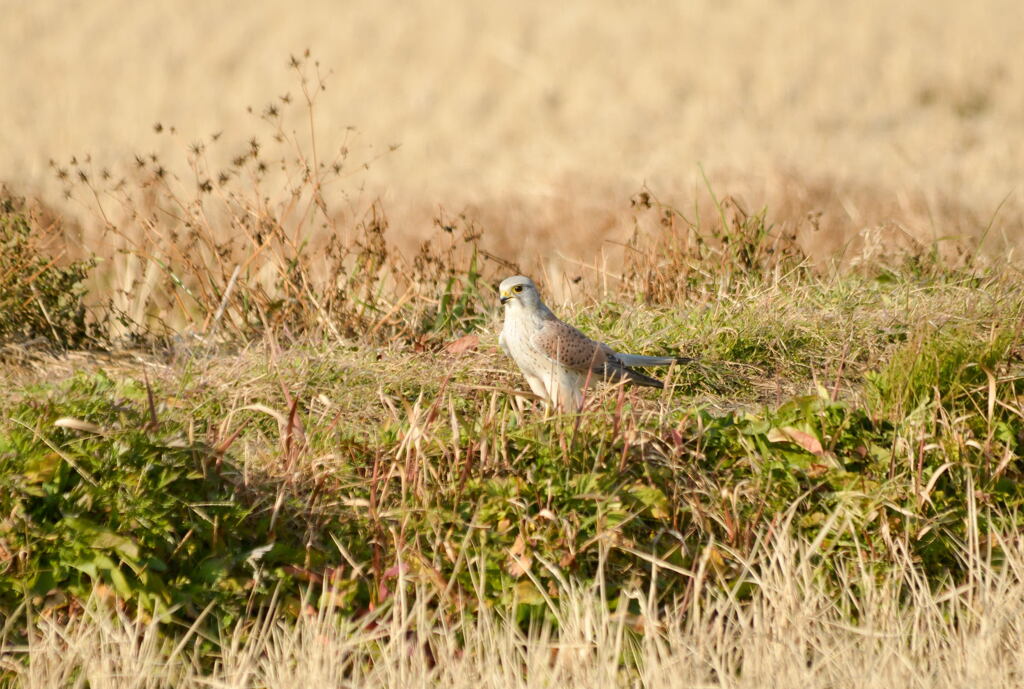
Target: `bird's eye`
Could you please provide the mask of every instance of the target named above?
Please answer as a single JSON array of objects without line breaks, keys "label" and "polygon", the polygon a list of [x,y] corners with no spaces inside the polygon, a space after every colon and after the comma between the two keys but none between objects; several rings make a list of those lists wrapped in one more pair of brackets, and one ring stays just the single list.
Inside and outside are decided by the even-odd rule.
[{"label": "bird's eye", "polygon": [[523,290],[523,285],[517,285],[513,287],[513,292],[517,293],[521,293]]}]

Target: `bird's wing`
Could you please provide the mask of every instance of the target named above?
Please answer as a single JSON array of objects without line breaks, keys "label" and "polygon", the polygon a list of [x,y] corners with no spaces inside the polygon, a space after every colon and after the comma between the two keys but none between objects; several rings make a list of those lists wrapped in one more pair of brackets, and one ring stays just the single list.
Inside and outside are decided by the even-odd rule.
[{"label": "bird's wing", "polygon": [[530,339],[530,343],[537,352],[550,361],[573,371],[584,373],[591,370],[600,370],[608,356],[610,351],[599,343],[592,340],[575,328],[559,320],[550,319],[544,321]]},{"label": "bird's wing", "polygon": [[657,380],[630,369],[611,348],[602,343],[592,340],[575,328],[559,320],[552,319],[545,321],[531,338],[531,344],[535,350],[548,360],[571,371],[581,374],[589,373],[615,381],[623,379],[635,384],[661,388],[662,384]]}]

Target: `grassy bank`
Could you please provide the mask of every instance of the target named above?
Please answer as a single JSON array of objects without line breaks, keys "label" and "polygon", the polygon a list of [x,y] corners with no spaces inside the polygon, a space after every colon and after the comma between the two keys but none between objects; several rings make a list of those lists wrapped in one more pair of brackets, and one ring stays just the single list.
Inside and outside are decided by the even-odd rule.
[{"label": "grassy bank", "polygon": [[[3,680],[15,686],[294,686],[298,683],[391,686],[425,685],[760,686],[778,676],[809,686],[969,682],[986,672],[996,684],[1019,673],[1020,506],[1024,434],[1021,277],[1016,265],[958,241],[890,241],[900,228],[873,227],[860,246],[822,255],[805,236],[820,230],[813,216],[788,217],[751,209],[706,185],[683,210],[640,188],[616,221],[635,230],[631,241],[558,273],[536,255],[499,255],[478,215],[441,210],[413,253],[393,242],[387,209],[353,181],[368,162],[317,154],[315,132],[293,129],[297,114],[312,123],[323,84],[315,65],[294,58],[301,93],[262,114],[270,136],[254,138],[221,170],[210,163],[216,139],[193,144],[181,169],[141,155],[124,178],[79,159],[53,170],[96,221],[82,228],[8,196],[0,204],[0,380],[0,597]],[[693,356],[696,362],[662,371],[664,391],[597,387],[580,413],[547,415],[495,344],[500,318],[493,287],[522,261],[561,316],[620,350]]]},{"label": "grassy bank", "polygon": [[[317,291],[301,253],[289,264],[309,299],[278,299],[238,278],[189,307],[192,321],[233,325],[175,336],[155,329],[151,308],[143,319],[80,316],[98,303],[77,290],[89,266],[52,264],[31,242],[39,231],[11,204],[3,225],[25,257],[8,270],[8,300],[43,316],[10,320],[0,430],[0,604],[6,613],[4,673],[22,686],[122,686],[143,675],[149,686],[184,686],[209,673],[228,686],[287,686],[298,667],[318,681],[380,686],[480,682],[497,687],[524,669],[532,683],[691,685],[756,686],[767,677],[786,676],[812,686],[852,684],[862,667],[881,683],[900,677],[965,678],[982,666],[1011,677],[1020,631],[1001,611],[1018,606],[1021,422],[1020,279],[1014,267],[949,260],[934,252],[897,255],[843,271],[815,269],[760,216],[721,214],[699,226],[641,196],[632,212],[658,214],[662,229],[610,286],[595,280],[559,312],[585,330],[631,352],[679,352],[699,361],[667,371],[664,392],[600,388],[580,414],[547,417],[495,346],[499,319],[490,286],[505,267],[479,253],[473,232],[439,226],[438,236],[452,243],[404,284],[371,230],[352,244],[348,276],[365,276],[358,292]],[[92,350],[58,352],[72,331]],[[167,269],[181,290],[188,288],[180,269]],[[1003,640],[989,647],[993,624]]]}]

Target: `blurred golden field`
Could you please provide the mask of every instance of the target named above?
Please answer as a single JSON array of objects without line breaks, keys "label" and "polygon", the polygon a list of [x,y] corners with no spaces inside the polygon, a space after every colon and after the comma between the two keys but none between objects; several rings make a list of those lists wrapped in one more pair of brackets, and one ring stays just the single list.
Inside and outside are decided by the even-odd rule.
[{"label": "blurred golden field", "polygon": [[[1024,7],[1016,0],[826,3],[804,0],[765,3],[754,0],[622,3],[470,2],[344,3],[316,0],[298,5],[261,0],[242,4],[186,0],[158,5],[110,0],[73,3],[3,1],[0,28],[0,132],[0,181],[19,194],[38,195],[68,212],[82,213],[79,203],[65,203],[48,161],[89,155],[98,167],[128,166],[137,152],[182,161],[188,144],[221,132],[224,150],[240,147],[254,133],[253,116],[295,86],[287,58],[310,48],[328,86],[317,106],[318,147],[328,153],[345,143],[374,163],[360,179],[364,197],[381,197],[395,239],[427,237],[439,208],[468,214],[486,227],[492,245],[514,259],[569,256],[592,262],[604,239],[624,239],[632,230],[628,199],[646,184],[659,198],[686,206],[702,195],[704,169],[715,191],[796,228],[812,253],[832,252],[867,229],[885,227],[888,237],[909,235],[921,241],[986,234],[986,246],[995,253],[1020,244],[1024,214]],[[817,233],[801,220],[819,212]]]}]

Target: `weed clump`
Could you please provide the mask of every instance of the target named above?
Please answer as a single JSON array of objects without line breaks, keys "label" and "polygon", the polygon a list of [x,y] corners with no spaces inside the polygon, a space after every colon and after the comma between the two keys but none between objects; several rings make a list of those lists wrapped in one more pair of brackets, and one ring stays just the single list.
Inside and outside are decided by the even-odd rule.
[{"label": "weed clump", "polygon": [[[155,423],[155,410],[146,408],[147,389],[136,383],[117,385],[104,374],[77,377],[51,396],[23,401],[6,412],[11,419],[0,432],[0,553],[19,553],[0,578],[0,609],[10,612],[26,599],[36,608],[72,609],[98,586],[116,599],[161,617],[194,620],[206,606],[214,604],[221,619],[232,619],[242,612],[247,600],[259,600],[309,566],[323,568],[322,540],[328,538],[326,525],[309,523],[300,505],[260,489],[223,450],[188,437],[188,430],[174,423]],[[345,530],[336,523],[328,530],[340,536]]]},{"label": "weed clump", "polygon": [[[691,216],[661,201],[645,188],[632,198],[631,204],[636,214],[637,229],[624,271],[627,288],[649,303],[677,303],[698,294],[726,291],[753,282],[768,282],[806,275],[809,271],[807,256],[799,244],[795,230],[778,228],[769,222],[765,208],[751,214],[733,197],[718,198],[708,186],[713,218],[701,218],[698,210]],[[639,231],[641,224],[651,225],[647,240],[642,240]]]},{"label": "weed clump", "polygon": [[[91,210],[104,242],[84,242],[110,265],[96,291],[112,296],[105,306],[111,339],[180,340],[185,336],[210,341],[249,342],[270,334],[287,342],[326,338],[340,344],[405,342],[419,346],[437,345],[438,336],[474,328],[491,307],[481,296],[485,270],[477,245],[481,232],[471,223],[439,218],[434,233],[410,261],[388,240],[389,220],[384,206],[366,188],[360,177],[380,156],[359,144],[355,128],[347,128],[333,147],[314,124],[328,77],[308,52],[289,61],[300,95],[282,94],[261,110],[248,109],[257,120],[257,135],[239,138],[238,132],[219,133],[184,145],[185,163],[141,154],[115,170],[95,169],[91,158],[83,155],[52,166],[67,195]],[[174,126],[155,125],[157,135],[177,137]]]},{"label": "weed clump", "polygon": [[92,261],[61,262],[62,255],[52,255],[47,244],[47,233],[34,225],[12,198],[0,198],[0,343],[43,341],[60,348],[81,346],[89,342],[92,335],[83,301],[87,276],[93,265]]},{"label": "weed clump", "polygon": [[972,392],[986,387],[990,378],[994,380],[1001,367],[1005,364],[1016,334],[1008,327],[993,330],[986,339],[975,329],[963,325],[924,329],[893,352],[887,364],[866,374],[869,398],[873,407],[881,413],[902,416],[908,414],[923,403],[934,401],[952,410],[971,409]]}]

